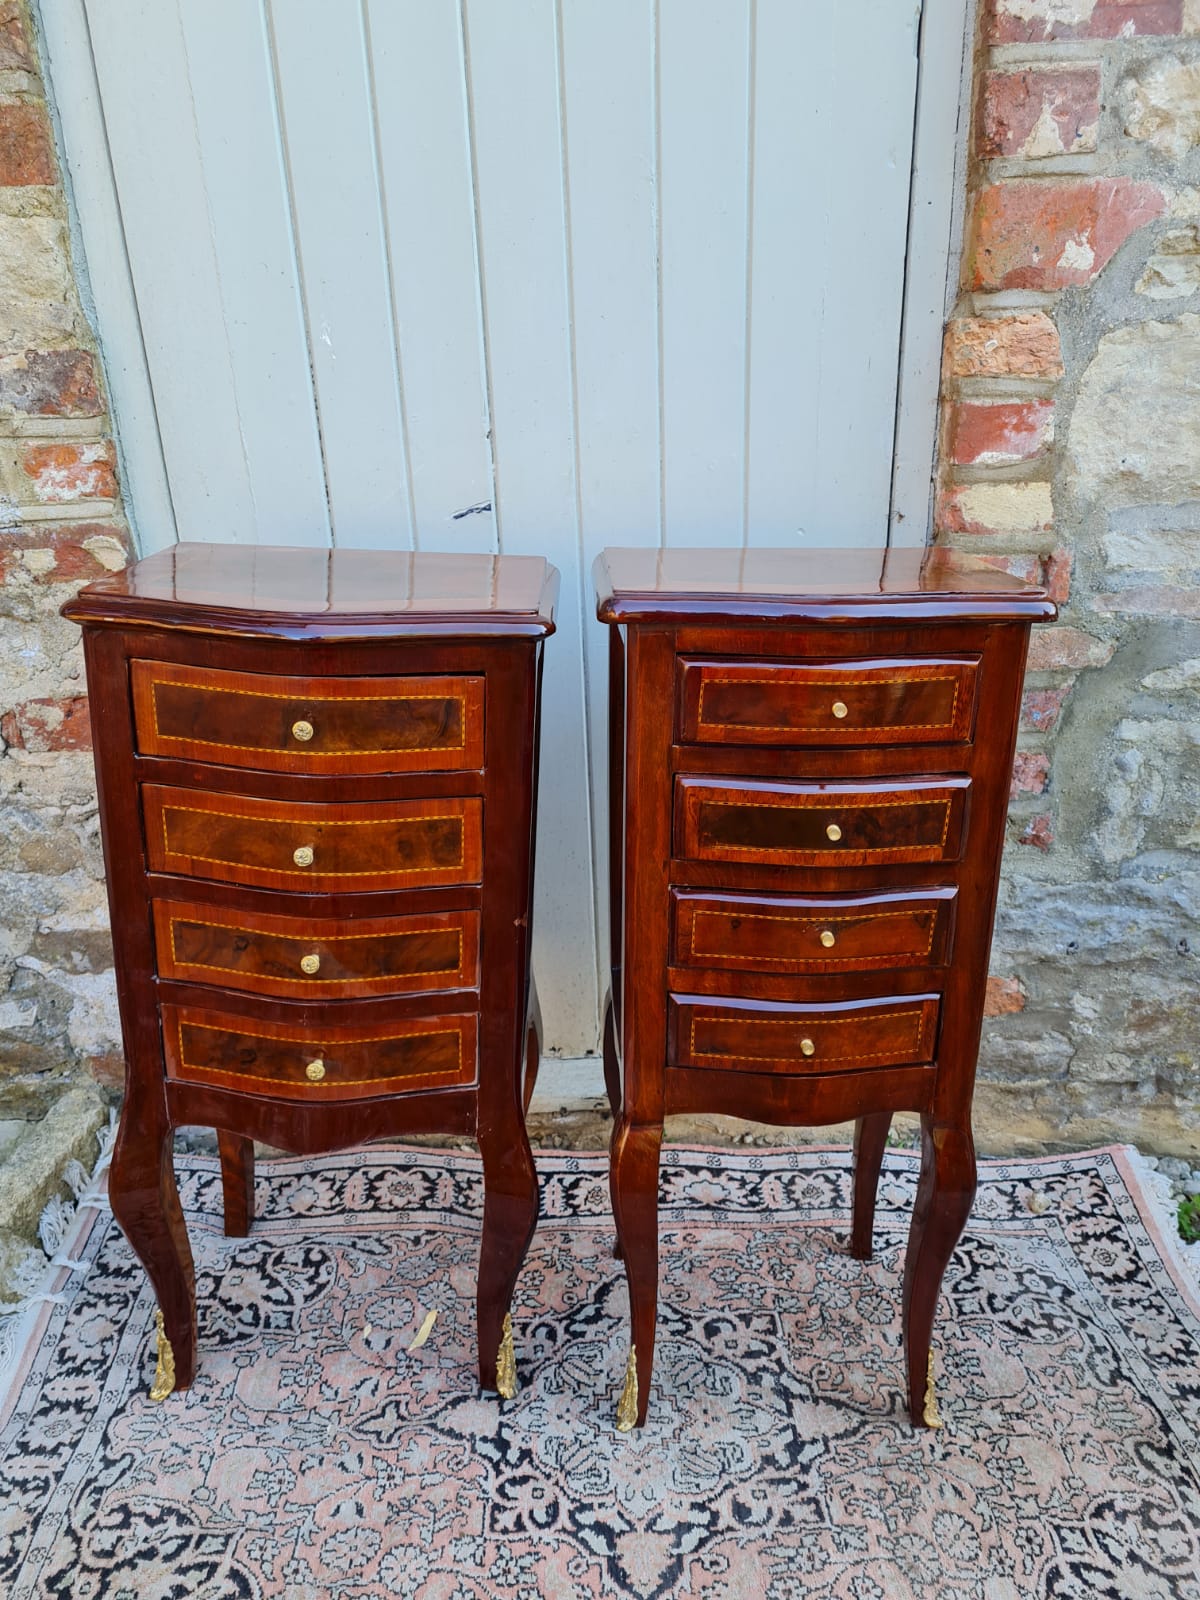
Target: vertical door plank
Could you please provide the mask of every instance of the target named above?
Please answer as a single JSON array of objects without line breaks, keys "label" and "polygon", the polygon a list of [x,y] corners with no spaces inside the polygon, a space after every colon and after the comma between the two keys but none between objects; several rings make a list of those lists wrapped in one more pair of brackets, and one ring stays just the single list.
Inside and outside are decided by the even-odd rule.
[{"label": "vertical door plank", "polygon": [[654,50],[654,0],[573,0],[562,9],[562,60],[569,189],[583,570],[583,646],[589,721],[599,980],[601,992],[608,986],[607,710],[608,630],[595,620],[589,575],[592,562],[604,545],[657,545],[660,538],[660,483]]},{"label": "vertical door plank", "polygon": [[555,0],[464,0],[477,184],[481,268],[491,381],[499,538],[506,553],[544,552],[563,570],[558,635],[548,643],[543,705],[543,753],[537,850],[538,876],[534,955],[548,1036],[568,1055],[596,1048],[598,1027],[581,626],[581,573],[576,477],[570,310],[568,294]]},{"label": "vertical door plank", "polygon": [[[891,0],[865,0],[857,8],[833,7],[834,33],[830,81],[838,85],[839,108],[862,105],[863,83],[879,87],[871,97],[869,119],[845,115],[838,135],[845,143],[831,188],[825,238],[813,243],[823,258],[826,287],[822,344],[828,381],[822,384],[815,495],[807,518],[831,543],[886,544],[894,439],[900,339],[916,87],[916,7]],[[881,273],[881,261],[895,264]]]},{"label": "vertical door plank", "polygon": [[474,198],[458,5],[424,0],[369,0],[367,16],[377,100],[381,177],[392,269],[394,305],[409,442],[416,544],[421,549],[491,551],[496,548],[491,451],[476,258]]},{"label": "vertical door plank", "polygon": [[159,0],[124,0],[115,8],[88,0],[88,19],[130,262],[179,537],[186,539],[220,538],[234,542],[254,542],[255,516],[205,194],[205,179],[195,129],[183,37],[176,6]]},{"label": "vertical door plank", "polygon": [[329,545],[330,531],[308,349],[301,306],[273,88],[269,42],[261,9],[243,0],[183,0],[181,15],[225,323],[259,541],[300,545]]},{"label": "vertical door plank", "polygon": [[666,543],[674,545],[724,545],[741,543],[744,498],[746,285],[750,0],[660,0],[659,79],[664,506]]},{"label": "vertical door plank", "polygon": [[289,171],[300,272],[318,402],[334,541],[340,546],[412,547],[412,530],[407,488],[407,462],[396,359],[388,264],[377,179],[373,104],[359,7],[330,7],[321,0],[269,0],[285,152]]}]

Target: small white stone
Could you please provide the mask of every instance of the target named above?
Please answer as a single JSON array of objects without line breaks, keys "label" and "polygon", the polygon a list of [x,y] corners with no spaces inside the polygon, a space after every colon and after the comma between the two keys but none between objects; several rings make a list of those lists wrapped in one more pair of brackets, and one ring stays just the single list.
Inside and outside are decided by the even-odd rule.
[{"label": "small white stone", "polygon": [[1029,1212],[1035,1215],[1043,1215],[1050,1211],[1051,1203],[1048,1197],[1040,1191],[1031,1191],[1027,1199],[1026,1204]]}]

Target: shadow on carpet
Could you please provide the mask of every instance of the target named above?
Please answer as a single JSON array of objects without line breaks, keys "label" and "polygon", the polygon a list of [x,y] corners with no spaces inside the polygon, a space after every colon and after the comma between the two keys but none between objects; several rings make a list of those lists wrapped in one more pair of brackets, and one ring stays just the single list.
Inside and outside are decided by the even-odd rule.
[{"label": "shadow on carpet", "polygon": [[[947,1275],[935,1336],[944,1432],[915,1434],[904,1419],[898,1301],[917,1162],[889,1152],[882,1181],[873,1263],[848,1257],[849,1157],[843,1149],[753,1153],[672,1149],[663,1159],[660,1337],[649,1427],[619,1436],[612,1421],[627,1349],[627,1296],[612,1244],[604,1157],[540,1154],[543,1215],[513,1306],[521,1392],[511,1403],[478,1394],[474,1376],[474,1281],[481,1198],[478,1161],[468,1155],[380,1148],[314,1160],[261,1163],[253,1235],[224,1239],[217,1162],[194,1155],[176,1161],[198,1269],[199,1373],[191,1390],[151,1404],[153,1297],[107,1207],[82,1205],[52,1278],[21,1319],[0,1401],[0,1592],[14,1600],[258,1600],[476,1600],[611,1596],[869,1600],[1196,1599],[1200,1596],[1200,1306],[1173,1262],[1125,1151],[983,1165],[977,1206]],[[409,1350],[428,1311],[438,1315],[425,1345]]]}]

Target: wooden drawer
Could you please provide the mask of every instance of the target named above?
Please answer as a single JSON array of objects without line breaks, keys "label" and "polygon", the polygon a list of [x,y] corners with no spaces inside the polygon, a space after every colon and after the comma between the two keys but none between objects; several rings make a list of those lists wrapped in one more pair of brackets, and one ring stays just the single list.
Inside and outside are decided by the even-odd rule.
[{"label": "wooden drawer", "polygon": [[158,970],[160,977],[212,984],[253,993],[303,999],[428,992],[477,987],[479,974],[479,913],[472,911],[452,911],[418,916],[339,921],[273,915],[187,902],[157,901],[153,907]]},{"label": "wooden drawer", "polygon": [[675,794],[675,853],[681,858],[713,862],[748,862],[821,867],[952,861],[960,856],[970,779],[965,777],[867,782],[793,783],[718,780],[678,775]]},{"label": "wooden drawer", "polygon": [[301,773],[384,773],[476,769],[483,765],[483,677],[298,678],[194,668],[158,661],[134,660],[130,663],[137,745],[141,753],[259,769]]},{"label": "wooden drawer", "polygon": [[866,659],[796,663],[791,661],[731,661],[679,658],[679,739],[683,742],[782,746],[786,747],[965,742],[971,738],[974,723],[979,657],[958,658]]},{"label": "wooden drawer", "polygon": [[482,801],[477,798],[447,798],[373,803],[317,804],[265,800],[144,784],[142,790],[148,860],[152,870],[248,885],[301,891],[375,890],[479,883],[482,858]]},{"label": "wooden drawer", "polygon": [[837,897],[756,896],[671,890],[673,904],[671,962],[674,966],[749,972],[811,974],[943,966],[948,959],[955,890],[950,888],[926,892]]},{"label": "wooden drawer", "polygon": [[162,1014],[167,1077],[181,1081],[250,1092],[270,1097],[314,1101],[348,1100],[474,1083],[476,1077],[477,1021],[474,1013],[406,1020],[374,1025],[318,1024],[310,1028],[255,1020],[207,1009],[163,1005]]},{"label": "wooden drawer", "polygon": [[938,996],[928,994],[839,1004],[801,1005],[671,995],[669,999],[669,1064],[678,1067],[792,1075],[858,1071],[871,1068],[925,1064],[933,1062],[940,1002]]}]

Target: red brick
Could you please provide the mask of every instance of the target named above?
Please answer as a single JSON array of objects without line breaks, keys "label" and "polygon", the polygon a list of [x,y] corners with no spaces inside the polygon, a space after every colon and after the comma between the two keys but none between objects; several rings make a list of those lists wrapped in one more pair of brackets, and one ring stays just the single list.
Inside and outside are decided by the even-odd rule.
[{"label": "red brick", "polygon": [[1043,752],[1018,750],[1015,757],[1010,794],[1011,800],[1023,795],[1044,793],[1047,787],[1049,772],[1049,757]]},{"label": "red brick", "polygon": [[1022,289],[1053,290],[1091,282],[1137,229],[1164,213],[1167,198],[1156,185],[1124,178],[1057,181],[1017,180],[989,185],[976,201],[971,259],[972,287],[983,290]]},{"label": "red brick", "polygon": [[1009,402],[984,402],[964,401],[952,408],[948,419],[949,459],[957,464],[1006,465],[1029,459],[1037,455],[1053,437],[1054,404],[1046,399]]},{"label": "red brick", "polygon": [[1044,852],[1049,850],[1054,841],[1053,818],[1048,814],[1039,814],[1029,820],[1018,836],[1018,843],[1036,848]]},{"label": "red brick", "polygon": [[1039,311],[1007,316],[958,318],[947,324],[945,345],[945,367],[947,376],[954,378],[1021,376],[1039,378],[1058,378],[1063,374],[1060,338],[1054,323],[1045,313]]},{"label": "red brick", "polygon": [[0,70],[33,71],[34,65],[19,0],[0,0]]},{"label": "red brick", "polygon": [[1094,596],[1091,602],[1093,609],[1104,614],[1135,615],[1163,615],[1181,617],[1187,619],[1200,619],[1200,588],[1168,586],[1142,586]]},{"label": "red brick", "polygon": [[1033,630],[1028,657],[1028,668],[1035,671],[1102,667],[1112,658],[1115,646],[1073,627],[1040,627]]},{"label": "red brick", "polygon": [[39,583],[57,583],[90,581],[116,570],[114,542],[122,548],[127,559],[131,553],[126,532],[120,525],[100,523],[75,523],[60,527],[43,524],[0,527],[0,585],[16,572]]},{"label": "red brick", "polygon": [[111,499],[116,497],[115,453],[110,442],[39,444],[26,446],[22,460],[24,471],[32,481],[36,499],[43,503],[66,503],[95,498]]},{"label": "red brick", "polygon": [[112,1052],[102,1055],[88,1058],[85,1063],[89,1073],[95,1081],[105,1088],[113,1090],[120,1090],[124,1087],[126,1062],[122,1053]]},{"label": "red brick", "polygon": [[1073,682],[1058,687],[1026,691],[1022,699],[1021,724],[1025,728],[1044,733],[1052,730],[1058,723],[1066,700],[1073,686]]},{"label": "red brick", "polygon": [[981,553],[976,556],[983,564],[1007,573],[1028,583],[1041,584],[1060,605],[1066,601],[1069,584],[1069,558],[1064,550],[1056,550],[1048,556]]},{"label": "red brick", "polygon": [[990,0],[986,34],[989,44],[1022,43],[1078,38],[1112,38],[1145,35],[1168,35],[1181,33],[1183,21],[1183,0],[1065,0]]},{"label": "red brick", "polygon": [[43,699],[26,702],[0,717],[0,734],[8,745],[39,753],[64,750],[87,750],[92,746],[87,696],[61,700]]},{"label": "red brick", "polygon": [[1050,484],[1043,482],[984,482],[970,484],[947,484],[939,493],[935,514],[937,530],[950,533],[980,535],[1000,534],[1032,537],[1049,532],[1054,524]]},{"label": "red brick", "polygon": [[989,1016],[1011,1014],[1022,1011],[1026,1003],[1026,992],[1019,978],[989,976],[986,982],[984,1015]]},{"label": "red brick", "polygon": [[52,185],[57,181],[48,120],[44,107],[36,103],[20,102],[0,103],[0,186]]},{"label": "red brick", "polygon": [[1047,70],[990,71],[983,75],[977,150],[983,158],[1013,156],[1037,159],[1053,155],[1092,151],[1096,148],[1101,83],[1098,65]]},{"label": "red brick", "polygon": [[1072,559],[1068,550],[1058,547],[1042,560],[1042,581],[1051,599],[1060,606],[1065,604],[1069,598],[1071,577]]},{"label": "red brick", "polygon": [[97,388],[93,357],[83,350],[40,351],[29,349],[22,355],[0,357],[0,407],[28,414],[74,417],[100,416],[103,408]]}]

